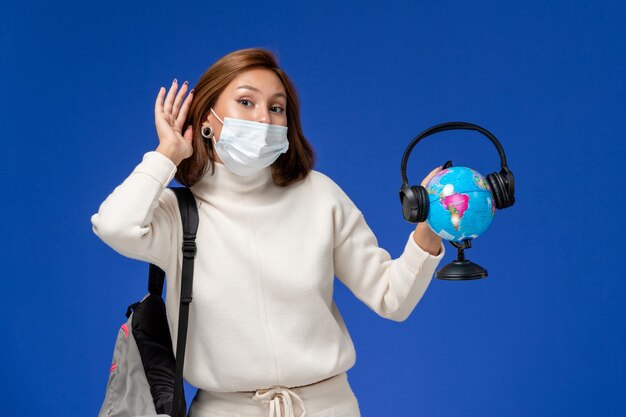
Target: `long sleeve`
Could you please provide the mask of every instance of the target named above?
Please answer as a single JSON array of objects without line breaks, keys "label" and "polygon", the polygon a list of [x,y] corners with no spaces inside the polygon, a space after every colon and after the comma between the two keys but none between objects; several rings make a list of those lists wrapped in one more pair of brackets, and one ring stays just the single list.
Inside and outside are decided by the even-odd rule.
[{"label": "long sleeve", "polygon": [[173,248],[177,241],[176,227],[180,227],[178,219],[179,213],[176,198],[171,190],[165,190],[178,168],[170,159],[156,151],[145,152],[142,160],[131,173],[101,204],[98,211],[91,218],[93,232],[113,249],[124,256],[150,262],[162,268],[173,252]]},{"label": "long sleeve", "polygon": [[377,239],[365,220],[362,214],[347,197],[341,193],[341,203],[334,212],[335,230],[335,244],[333,252],[335,276],[351,290],[354,295],[382,317],[398,322],[406,320],[425,292],[440,261],[446,252],[442,243],[440,254],[434,256],[420,248],[413,239],[413,231],[409,236],[403,252],[398,258],[392,260],[389,253],[378,245]]}]

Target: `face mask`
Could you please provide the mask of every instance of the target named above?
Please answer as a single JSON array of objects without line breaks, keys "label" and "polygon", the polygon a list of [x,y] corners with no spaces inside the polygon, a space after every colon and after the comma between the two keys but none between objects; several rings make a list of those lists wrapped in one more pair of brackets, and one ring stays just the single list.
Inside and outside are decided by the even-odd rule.
[{"label": "face mask", "polygon": [[222,121],[211,107],[211,111],[223,125],[220,134],[219,141],[213,140],[216,152],[228,169],[241,176],[249,176],[272,164],[281,154],[287,152],[289,145],[286,126],[274,125],[227,117]]}]

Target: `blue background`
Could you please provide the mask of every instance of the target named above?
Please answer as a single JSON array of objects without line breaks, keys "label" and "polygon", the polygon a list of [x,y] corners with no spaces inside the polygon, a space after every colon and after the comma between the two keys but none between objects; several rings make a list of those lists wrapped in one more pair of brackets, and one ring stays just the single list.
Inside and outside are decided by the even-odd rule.
[{"label": "blue background", "polygon": [[[516,203],[512,208],[497,211],[492,225],[470,248],[466,256],[489,270],[489,278],[464,282],[434,280],[408,320],[399,324],[377,316],[336,280],[336,300],[357,347],[357,363],[347,374],[364,416],[622,416],[625,409],[624,257],[619,238],[624,232],[624,147],[626,96],[626,7],[623,2],[556,1],[320,2],[66,2],[4,2],[0,8],[1,167],[5,185],[2,201],[2,266],[0,316],[2,331],[2,415],[96,416],[103,399],[115,339],[128,305],[146,294],[147,264],[117,255],[92,233],[90,218],[107,195],[129,174],[145,152],[157,148],[153,108],[158,89],[176,78],[194,83],[216,59],[236,49],[258,46],[273,50],[299,90],[304,130],[320,157],[316,169],[332,177],[360,208],[382,247],[398,257],[414,225],[403,220],[398,199],[400,158],[409,141],[423,129],[448,120],[470,121],[489,129],[502,142],[516,180]],[[499,170],[499,158],[491,143],[477,133],[460,131],[429,137],[420,143],[410,159],[409,180],[416,185],[434,168],[449,159],[487,175]],[[455,250],[448,243],[441,267],[454,259]],[[188,402],[195,389],[187,386]]]}]

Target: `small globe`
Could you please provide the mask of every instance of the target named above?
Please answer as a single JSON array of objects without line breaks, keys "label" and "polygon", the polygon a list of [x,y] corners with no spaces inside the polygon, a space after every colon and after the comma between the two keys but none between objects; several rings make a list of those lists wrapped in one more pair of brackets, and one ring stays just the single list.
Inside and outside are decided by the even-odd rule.
[{"label": "small globe", "polygon": [[495,206],[491,190],[485,178],[478,172],[469,167],[450,167],[441,171],[430,180],[426,187],[429,198],[429,212],[426,222],[433,231],[444,239],[451,241],[458,242],[478,237],[488,228],[492,221],[495,213]]}]

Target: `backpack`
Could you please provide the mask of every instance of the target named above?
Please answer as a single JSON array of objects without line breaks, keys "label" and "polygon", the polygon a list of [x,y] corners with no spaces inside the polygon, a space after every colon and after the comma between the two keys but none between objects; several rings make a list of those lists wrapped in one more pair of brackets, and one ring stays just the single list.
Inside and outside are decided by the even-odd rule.
[{"label": "backpack", "polygon": [[127,321],[120,327],[115,345],[106,392],[98,417],[185,417],[187,412],[182,379],[187,331],[189,307],[192,297],[193,268],[196,251],[195,238],[199,220],[195,199],[188,187],[168,187],[175,193],[180,210],[183,230],[183,241],[182,246],[183,258],[181,292],[176,357],[173,352],[165,305],[162,295],[165,272],[154,264],[149,264],[149,292],[143,299],[128,306],[126,313]]}]

